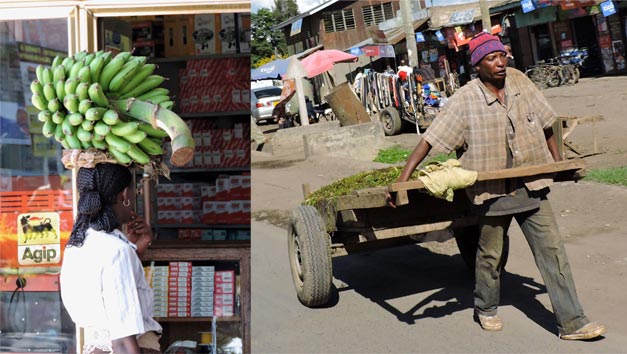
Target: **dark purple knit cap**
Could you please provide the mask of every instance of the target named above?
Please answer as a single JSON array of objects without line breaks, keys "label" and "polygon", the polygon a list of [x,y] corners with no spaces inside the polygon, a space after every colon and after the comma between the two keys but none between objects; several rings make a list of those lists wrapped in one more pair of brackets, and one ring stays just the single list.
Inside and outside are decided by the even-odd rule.
[{"label": "dark purple knit cap", "polygon": [[476,66],[485,56],[493,52],[498,51],[507,52],[503,44],[498,37],[492,35],[485,32],[481,32],[472,38],[469,43],[471,58],[471,62],[472,66]]}]

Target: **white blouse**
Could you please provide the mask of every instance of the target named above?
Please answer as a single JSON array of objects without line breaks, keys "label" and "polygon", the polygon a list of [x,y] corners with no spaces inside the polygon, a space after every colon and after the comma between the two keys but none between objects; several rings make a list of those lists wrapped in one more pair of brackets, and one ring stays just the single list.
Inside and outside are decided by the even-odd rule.
[{"label": "white blouse", "polygon": [[[94,344],[100,347],[105,344],[111,345],[109,341],[133,335],[140,335],[149,331],[161,332],[162,328],[152,317],[153,307],[153,293],[146,280],[141,262],[136,253],[136,248],[121,231],[115,230],[111,233],[88,229],[83,247],[70,247],[65,249],[60,278],[60,284],[62,300],[70,316],[77,326],[86,328],[86,345]],[[94,340],[100,343],[88,343],[90,331],[98,334]]]}]

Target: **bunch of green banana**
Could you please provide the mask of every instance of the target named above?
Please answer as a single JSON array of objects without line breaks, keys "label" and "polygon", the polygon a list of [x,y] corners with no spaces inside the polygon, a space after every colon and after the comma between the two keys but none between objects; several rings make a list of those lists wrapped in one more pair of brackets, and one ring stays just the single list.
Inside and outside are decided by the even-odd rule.
[{"label": "bunch of green banana", "polygon": [[31,83],[32,103],[39,111],[38,119],[43,123],[43,135],[56,140],[68,149],[86,149],[93,148],[108,151],[110,155],[122,164],[138,163],[142,165],[163,154],[162,144],[165,137],[172,139],[173,156],[170,161],[176,166],[184,166],[193,156],[194,142],[186,123],[172,111],[173,104],[167,89],[159,87],[165,80],[163,76],[152,74],[157,66],[145,62],[148,58],[132,56],[130,52],[122,52],[114,56],[111,52],[100,51],[95,53],[80,52],[72,57],[55,57],[50,68],[39,65],[36,70],[37,79]]}]

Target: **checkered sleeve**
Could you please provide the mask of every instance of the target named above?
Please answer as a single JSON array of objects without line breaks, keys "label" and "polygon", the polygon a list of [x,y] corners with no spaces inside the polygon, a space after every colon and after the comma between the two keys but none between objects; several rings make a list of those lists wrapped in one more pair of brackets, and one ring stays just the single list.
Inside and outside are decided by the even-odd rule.
[{"label": "checkered sleeve", "polygon": [[450,98],[446,105],[442,109],[424,134],[423,137],[432,147],[436,152],[449,153],[456,150],[462,146],[464,142],[464,133],[467,128],[466,122],[464,118],[464,100],[462,95],[458,93]]}]

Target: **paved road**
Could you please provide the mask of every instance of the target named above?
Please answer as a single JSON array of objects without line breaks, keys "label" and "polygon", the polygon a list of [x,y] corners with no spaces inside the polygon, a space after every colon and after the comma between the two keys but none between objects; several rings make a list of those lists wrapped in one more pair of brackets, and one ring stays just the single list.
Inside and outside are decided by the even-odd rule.
[{"label": "paved road", "polygon": [[625,353],[627,349],[627,323],[624,317],[627,258],[627,244],[624,240],[625,221],[603,224],[604,232],[589,234],[585,226],[566,222],[575,219],[582,223],[595,223],[586,214],[585,208],[565,209],[572,192],[578,189],[578,195],[591,195],[590,203],[605,200],[613,211],[602,222],[612,220],[622,212],[612,208],[627,204],[627,189],[588,184],[566,184],[555,187],[553,192],[554,206],[562,229],[581,300],[589,317],[594,320],[601,320],[610,327],[607,337],[591,342],[567,342],[558,339],[547,294],[520,230],[514,226],[511,232],[511,251],[502,288],[502,305],[499,312],[504,321],[504,331],[497,333],[484,332],[472,319],[472,283],[460,256],[448,246],[452,242],[441,243],[442,249],[433,251],[418,245],[387,249],[334,259],[334,282],[340,296],[328,308],[308,309],[298,302],[292,285],[287,258],[286,230],[261,222],[253,222],[253,286],[252,343],[254,353],[554,353]]},{"label": "paved road", "polygon": [[[517,227],[512,226],[510,256],[502,288],[502,305],[499,312],[505,322],[501,333],[485,333],[472,319],[472,283],[453,242],[436,243],[427,248],[415,245],[333,259],[334,281],[339,295],[329,307],[309,310],[298,302],[290,277],[285,229],[258,220],[267,220],[275,225],[284,226],[286,213],[302,201],[301,183],[311,183],[312,191],[339,178],[380,166],[372,163],[319,157],[301,161],[305,157],[295,156],[289,161],[274,161],[274,157],[253,154],[253,208],[256,220],[252,225],[252,346],[255,353],[627,353],[627,320],[624,315],[627,302],[627,245],[625,241],[627,188],[587,183],[563,183],[554,187],[551,198],[569,256],[581,302],[590,318],[605,323],[610,330],[605,338],[590,342],[565,342],[557,338],[549,300],[524,238]],[[624,166],[627,161],[624,116],[627,76],[587,79],[576,86],[549,90],[545,92],[560,114],[603,114],[606,119],[598,125],[600,142],[604,154],[585,158],[594,167]],[[409,133],[389,138],[390,142],[413,148],[417,135]],[[584,146],[591,130],[580,127],[577,143]]]}]

